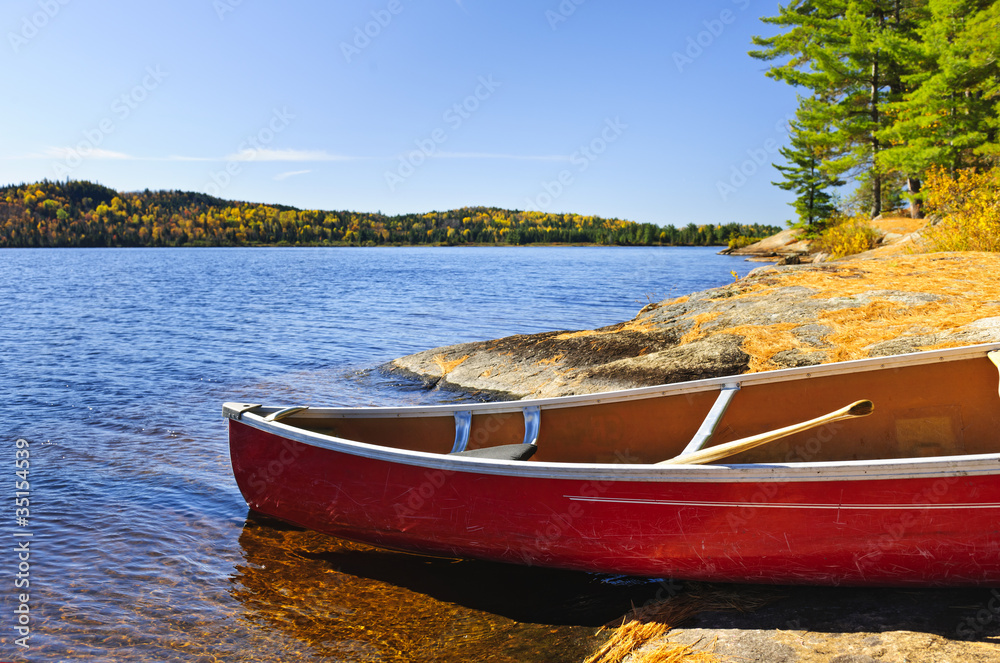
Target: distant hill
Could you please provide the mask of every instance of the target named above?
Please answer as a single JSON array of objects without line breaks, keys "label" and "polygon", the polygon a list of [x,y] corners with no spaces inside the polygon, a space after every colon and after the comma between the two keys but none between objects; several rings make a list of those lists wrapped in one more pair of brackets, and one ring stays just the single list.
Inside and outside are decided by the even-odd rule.
[{"label": "distant hill", "polygon": [[61,247],[236,246],[294,245],[307,246],[375,245],[552,244],[653,245],[724,245],[764,237],[779,231],[780,227],[736,224],[675,227],[590,216],[472,207],[440,212],[389,216],[378,213],[303,210],[289,206],[230,201],[195,192],[162,191],[120,192],[88,181],[44,182],[0,187],[0,248]]}]

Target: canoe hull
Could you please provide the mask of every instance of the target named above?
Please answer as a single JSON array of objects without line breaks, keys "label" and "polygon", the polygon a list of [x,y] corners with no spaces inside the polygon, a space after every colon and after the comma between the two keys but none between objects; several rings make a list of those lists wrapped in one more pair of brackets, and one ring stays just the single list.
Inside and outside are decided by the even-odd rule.
[{"label": "canoe hull", "polygon": [[230,420],[230,447],[235,476],[248,505],[254,510],[311,529],[378,546],[415,552],[585,571],[710,581],[792,584],[902,586],[968,586],[1000,583],[1000,458],[945,459],[915,464],[807,464],[791,469],[785,466],[637,469],[624,457],[622,466],[580,466],[566,471],[551,464],[523,464],[520,472],[513,464],[427,459],[428,454],[367,453],[360,445],[316,444],[288,426]]}]

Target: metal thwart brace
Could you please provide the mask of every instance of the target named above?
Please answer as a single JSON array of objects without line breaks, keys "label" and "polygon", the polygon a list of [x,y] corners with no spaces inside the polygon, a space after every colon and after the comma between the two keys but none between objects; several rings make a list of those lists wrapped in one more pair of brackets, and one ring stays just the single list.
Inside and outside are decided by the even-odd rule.
[{"label": "metal thwart brace", "polygon": [[684,455],[698,451],[707,443],[714,433],[716,427],[726,411],[734,395],[740,388],[739,383],[723,384],[719,395],[696,433],[680,455]]},{"label": "metal thwart brace", "polygon": [[523,443],[537,445],[540,423],[540,408],[537,406],[531,406],[523,409],[525,432]]},{"label": "metal thwart brace", "polygon": [[[465,451],[469,440],[472,415],[472,411],[455,411],[454,415],[455,423],[455,439],[450,453],[456,453]],[[540,409],[537,405],[523,408],[525,431],[523,443],[537,446],[540,424]]]},{"label": "metal thwart brace", "polygon": [[471,411],[454,411],[455,427],[456,431],[454,443],[450,453],[457,453],[465,450],[467,445],[470,433],[472,413]]}]

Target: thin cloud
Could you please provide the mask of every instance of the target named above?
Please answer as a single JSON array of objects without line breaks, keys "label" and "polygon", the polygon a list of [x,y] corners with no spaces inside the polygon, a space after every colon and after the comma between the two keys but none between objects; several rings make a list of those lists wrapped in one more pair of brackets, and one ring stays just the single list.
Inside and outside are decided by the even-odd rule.
[{"label": "thin cloud", "polygon": [[429,156],[433,157],[455,159],[497,159],[514,160],[537,161],[569,161],[572,157],[565,155],[524,155],[493,153],[467,152],[439,152]]},{"label": "thin cloud", "polygon": [[277,149],[261,148],[263,149],[246,149],[228,156],[223,160],[232,161],[284,161],[293,162],[346,161],[355,159],[353,157],[331,154],[323,150],[311,150]]},{"label": "thin cloud", "polygon": [[295,171],[290,171],[281,173],[274,176],[273,179],[277,181],[281,181],[286,179],[292,177],[305,174],[312,172],[311,170],[299,170]]},{"label": "thin cloud", "polygon": [[60,159],[62,160],[74,158],[125,160],[131,160],[133,157],[124,153],[98,148],[77,149],[66,147],[47,147],[43,158]]},{"label": "thin cloud", "polygon": [[81,148],[49,146],[41,153],[31,153],[18,156],[3,157],[9,159],[56,159],[121,160],[171,162],[220,162],[235,161],[246,162],[250,161],[269,162],[321,162],[350,161],[364,158],[332,154],[323,150],[269,149],[249,149],[219,157],[176,155],[157,157],[136,156],[125,153],[87,146]]},{"label": "thin cloud", "polygon": [[[6,159],[56,159],[119,160],[169,162],[296,162],[304,163],[313,162],[341,162],[365,160],[380,160],[380,157],[369,157],[333,154],[323,150],[291,149],[247,149],[219,157],[172,155],[165,157],[144,157],[95,147],[82,149],[69,147],[58,147],[52,146],[45,149],[43,153],[34,153],[18,156],[2,157]],[[570,161],[572,157],[568,155],[529,155],[485,152],[454,152],[438,151],[425,156],[431,159],[461,159],[563,162]],[[382,158],[385,159],[405,158],[405,154]],[[292,175],[303,174],[310,171],[289,171]]]},{"label": "thin cloud", "polygon": [[146,160],[170,161],[193,162],[216,162],[221,160],[221,159],[210,157],[196,157],[177,155],[172,155],[165,158],[151,158]]}]

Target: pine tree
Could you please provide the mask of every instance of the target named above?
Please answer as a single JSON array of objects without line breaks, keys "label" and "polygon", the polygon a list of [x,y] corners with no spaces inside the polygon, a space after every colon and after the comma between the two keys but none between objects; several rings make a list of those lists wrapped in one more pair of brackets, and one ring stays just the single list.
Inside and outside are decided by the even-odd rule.
[{"label": "pine tree", "polygon": [[944,167],[952,171],[967,167],[987,165],[989,155],[998,153],[996,99],[1000,70],[998,59],[1000,55],[1000,6],[991,0],[928,0],[926,17],[918,28],[906,37],[887,44],[908,70],[901,78],[907,89],[901,99],[888,106],[893,122],[878,134],[889,145],[879,157],[880,168],[901,172],[907,177],[913,216],[919,215],[919,174],[934,166]]},{"label": "pine tree", "polygon": [[844,185],[844,181],[823,171],[823,146],[806,127],[802,120],[808,116],[808,105],[803,105],[798,114],[799,121],[790,123],[790,145],[778,150],[788,165],[774,165],[785,181],[772,183],[785,190],[794,191],[798,196],[792,204],[799,218],[798,226],[804,228],[809,235],[818,233],[836,210],[832,202],[832,195],[827,192],[827,188]]},{"label": "pine tree", "polygon": [[900,67],[884,44],[912,27],[918,1],[904,5],[903,0],[794,0],[789,5],[780,7],[778,16],[762,19],[767,23],[785,28],[785,32],[769,38],[755,37],[752,42],[764,49],[750,52],[750,56],[766,61],[785,60],[770,67],[768,76],[812,91],[808,100],[812,121],[809,130],[814,136],[821,133],[828,134],[821,170],[832,178],[868,173],[874,204],[871,213],[873,217],[881,213],[881,165],[879,157],[883,147],[880,132],[892,118],[884,113],[887,104],[901,97]]}]

